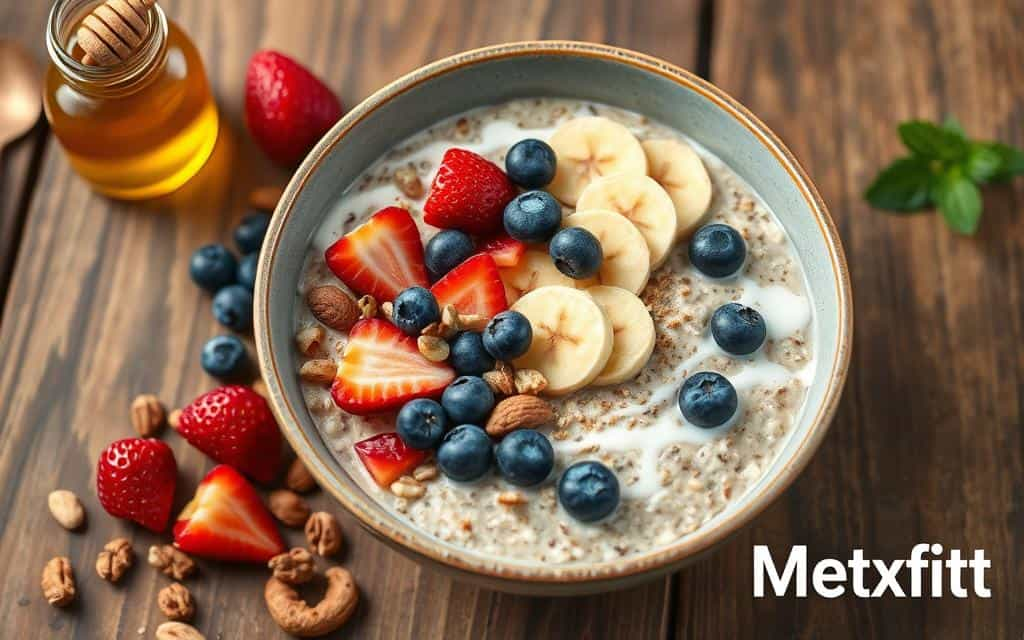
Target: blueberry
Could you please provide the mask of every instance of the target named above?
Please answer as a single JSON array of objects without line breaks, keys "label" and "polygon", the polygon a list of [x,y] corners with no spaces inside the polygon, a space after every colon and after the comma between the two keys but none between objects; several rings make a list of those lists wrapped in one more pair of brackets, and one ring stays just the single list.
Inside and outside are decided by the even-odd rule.
[{"label": "blueberry", "polygon": [[251,328],[253,311],[253,295],[245,286],[234,284],[220,289],[213,298],[213,314],[217,321],[226,327],[238,331],[243,331]]},{"label": "blueberry", "polygon": [[445,433],[448,423],[447,415],[439,403],[430,399],[422,398],[409,401],[402,407],[397,416],[396,425],[396,431],[403,442],[411,448],[423,450],[436,448],[440,443]]},{"label": "blueberry", "polygon": [[501,475],[512,484],[525,487],[538,484],[547,478],[554,466],[554,451],[548,438],[539,432],[531,429],[522,429],[513,432],[505,437],[495,448],[495,456]]},{"label": "blueberry", "polygon": [[440,311],[439,306],[433,294],[428,290],[422,287],[415,286],[404,290],[394,299],[392,321],[403,333],[412,336],[418,336],[427,325],[440,320]]},{"label": "blueberry", "polygon": [[436,281],[475,253],[475,247],[472,239],[465,233],[458,230],[449,229],[440,231],[427,242],[424,256],[426,268],[431,281]]},{"label": "blueberry", "polygon": [[494,406],[495,400],[493,392],[487,384],[480,377],[472,376],[459,376],[443,392],[441,402],[452,423],[457,424],[469,423],[474,424],[484,424]]},{"label": "blueberry", "polygon": [[259,253],[252,253],[242,257],[238,264],[237,273],[237,282],[251,291],[254,290]]},{"label": "blueberry", "polygon": [[563,507],[573,518],[585,522],[593,522],[601,519],[613,512],[619,503],[620,495],[619,483],[613,472],[598,461],[581,461],[570,466],[562,475],[558,485],[558,498]]},{"label": "blueberry", "polygon": [[524,354],[529,350],[533,338],[532,327],[529,321],[522,313],[510,310],[499,313],[491,319],[485,328],[483,335],[483,344],[486,350],[497,360],[510,361]]},{"label": "blueberry", "polygon": [[446,434],[437,451],[436,457],[439,468],[448,477],[457,481],[471,481],[480,478],[490,469],[492,461],[492,443],[485,431],[478,426],[470,424],[463,424],[456,427]]},{"label": "blueberry", "polygon": [[510,202],[504,210],[503,219],[505,229],[513,238],[525,242],[547,242],[561,226],[562,213],[560,204],[549,193],[542,191],[529,191],[519,195]]},{"label": "blueberry", "polygon": [[450,341],[450,362],[460,375],[468,375],[479,376],[495,367],[495,359],[488,353],[483,344],[482,335],[476,332],[465,331],[458,334]]},{"label": "blueberry", "polygon": [[742,266],[746,257],[746,245],[739,233],[733,228],[724,224],[710,224],[699,229],[692,238],[689,247],[689,258],[694,267],[706,275],[719,278],[729,276],[737,272]]},{"label": "blueberry", "polygon": [[575,279],[585,279],[594,276],[600,268],[603,258],[603,252],[599,241],[591,232],[580,227],[570,227],[558,231],[550,241],[549,253],[559,271],[568,276]]},{"label": "blueberry", "polygon": [[766,327],[764,319],[759,312],[754,309],[738,303],[729,303],[720,307],[714,312],[710,322],[712,336],[717,344],[725,351],[734,355],[747,355],[757,350],[763,343],[766,337]]},{"label": "blueberry", "polygon": [[723,425],[733,417],[738,407],[738,398],[734,387],[723,375],[713,372],[698,372],[689,377],[681,387],[678,398],[679,407],[687,421],[701,428],[713,428]]},{"label": "blueberry", "polygon": [[190,260],[190,276],[197,285],[213,293],[225,286],[235,283],[237,264],[235,257],[223,244],[211,244],[202,247],[194,252]]},{"label": "blueberry", "polygon": [[234,231],[234,240],[241,254],[258,253],[261,248],[271,218],[269,214],[262,212],[255,212],[244,216]]},{"label": "blueberry", "polygon": [[223,379],[236,379],[244,373],[248,365],[248,357],[246,349],[241,340],[235,336],[229,335],[222,335],[211,338],[204,344],[201,354],[201,366],[209,375]]},{"label": "blueberry", "polygon": [[506,173],[514,183],[526,189],[538,189],[547,185],[553,180],[556,169],[556,156],[554,150],[545,142],[535,139],[525,139],[518,142],[508,150],[505,160]]}]

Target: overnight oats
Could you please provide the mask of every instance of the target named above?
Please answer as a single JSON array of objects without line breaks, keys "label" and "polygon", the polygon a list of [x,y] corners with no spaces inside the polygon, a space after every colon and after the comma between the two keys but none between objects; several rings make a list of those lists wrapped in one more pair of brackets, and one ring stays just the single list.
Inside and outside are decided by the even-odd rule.
[{"label": "overnight oats", "polygon": [[762,479],[799,419],[812,372],[813,318],[802,266],[777,219],[740,177],[680,133],[631,112],[578,101],[531,98],[473,110],[414,135],[373,164],[338,201],[312,239],[299,287],[295,326],[304,398],[317,427],[342,466],[382,505],[438,539],[488,555],[546,563],[607,561],[665,546],[699,529]]}]

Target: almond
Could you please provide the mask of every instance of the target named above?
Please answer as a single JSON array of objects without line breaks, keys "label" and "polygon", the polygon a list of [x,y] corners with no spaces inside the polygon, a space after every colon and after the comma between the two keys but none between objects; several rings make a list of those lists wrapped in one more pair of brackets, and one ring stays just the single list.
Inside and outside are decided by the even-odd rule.
[{"label": "almond", "polygon": [[348,331],[351,327],[360,317],[360,309],[353,297],[335,286],[316,286],[307,293],[307,304],[318,321],[331,328],[341,331]]},{"label": "almond", "polygon": [[78,529],[84,523],[85,515],[82,503],[74,493],[68,490],[57,490],[50,493],[48,497],[48,507],[55,520],[63,527],[68,530]]},{"label": "almond", "polygon": [[501,437],[515,430],[527,428],[536,428],[554,421],[555,415],[552,407],[547,401],[535,396],[527,395],[516,395],[504,399],[496,405],[485,427],[486,432],[493,437]]},{"label": "almond", "polygon": [[300,459],[296,458],[291,464],[288,469],[285,478],[284,483],[287,488],[298,493],[305,493],[311,491],[317,486],[315,480],[304,464]]}]

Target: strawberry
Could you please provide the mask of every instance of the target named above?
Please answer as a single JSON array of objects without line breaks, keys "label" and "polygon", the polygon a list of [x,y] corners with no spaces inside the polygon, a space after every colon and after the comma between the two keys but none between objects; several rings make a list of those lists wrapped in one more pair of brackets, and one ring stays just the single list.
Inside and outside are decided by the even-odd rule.
[{"label": "strawberry", "polygon": [[375,213],[368,221],[333,244],[325,252],[326,263],[333,273],[358,294],[369,294],[379,302],[391,301],[403,290],[412,286],[428,286],[422,245],[419,232],[409,212],[400,207],[388,207]]},{"label": "strawberry", "polygon": [[380,319],[368,319],[357,322],[351,329],[331,392],[336,404],[345,411],[358,415],[367,415],[396,409],[411,399],[423,397],[439,397],[445,388],[455,377],[455,371],[447,364],[428,361],[418,350],[416,338],[404,334],[391,323]]},{"label": "strawberry", "polygon": [[263,484],[268,484],[277,476],[281,454],[281,437],[276,423],[264,398],[247,386],[230,385],[215,389],[200,396],[181,411],[177,430],[188,442],[218,462],[231,465]]},{"label": "strawberry", "polygon": [[208,473],[198,486],[194,497],[183,509],[173,527],[175,546],[188,553],[224,561],[266,563],[269,559],[285,550],[285,545],[270,514],[257,493],[239,472],[228,465],[218,465]]},{"label": "strawberry", "polygon": [[501,231],[504,207],[516,196],[516,188],[501,169],[481,156],[463,149],[453,148],[445,152],[424,206],[424,221],[436,227],[458,229],[472,234],[487,235]]},{"label": "strawberry", "polygon": [[441,308],[452,303],[461,314],[474,314],[484,316],[489,318],[508,308],[505,289],[494,259],[490,254],[480,253],[469,258],[448,273],[430,288]]},{"label": "strawberry", "polygon": [[418,450],[408,447],[396,433],[382,433],[353,444],[358,456],[377,484],[386,488],[403,475],[409,473],[423,462],[428,454],[428,450]]},{"label": "strawberry", "polygon": [[290,58],[276,51],[265,50],[255,53],[248,63],[245,86],[245,119],[250,132],[256,142],[274,162],[284,166],[292,166],[299,162],[342,115],[342,106],[335,94],[307,69]]},{"label": "strawberry", "polygon": [[109,514],[115,517],[128,519],[158,533],[165,529],[169,518],[176,486],[177,468],[172,450],[166,443],[155,439],[128,438],[112,442],[101,454],[97,468],[97,491],[100,503]]},{"label": "strawberry", "polygon": [[481,242],[480,249],[481,252],[490,254],[498,267],[511,267],[518,264],[526,249],[526,244],[519,240],[513,238],[506,233],[502,233]]}]

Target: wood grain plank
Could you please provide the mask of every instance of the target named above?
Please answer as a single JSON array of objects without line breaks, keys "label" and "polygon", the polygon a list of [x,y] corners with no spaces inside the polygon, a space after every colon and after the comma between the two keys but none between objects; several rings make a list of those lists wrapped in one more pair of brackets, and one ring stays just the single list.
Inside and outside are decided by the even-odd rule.
[{"label": "wood grain plank", "polygon": [[[192,286],[187,275],[187,257],[201,243],[227,239],[232,225],[244,212],[244,196],[253,184],[287,178],[269,166],[241,132],[242,79],[249,54],[261,47],[275,47],[307,63],[351,105],[381,85],[427,61],[474,46],[539,37],[602,40],[653,52],[686,66],[692,62],[695,45],[695,3],[666,1],[629,8],[611,0],[596,4],[530,0],[490,3],[395,0],[326,2],[174,0],[166,4],[172,16],[191,34],[202,52],[227,126],[211,161],[198,178],[174,195],[143,206],[115,203],[93,194],[72,172],[56,145],[49,147],[26,225],[25,239],[0,332],[0,431],[0,564],[5,567],[0,615],[10,633],[34,634],[45,627],[56,638],[125,638],[151,635],[162,619],[155,605],[156,592],[168,582],[142,563],[116,588],[101,582],[92,569],[95,556],[109,538],[126,534],[140,555],[159,537],[106,517],[95,498],[93,465],[100,451],[113,439],[132,435],[126,409],[135,393],[152,392],[178,406],[214,384],[198,367],[198,349],[218,329],[209,312],[209,299]],[[366,596],[356,617],[338,637],[379,638],[504,638],[539,637],[652,638],[665,636],[667,579],[612,595],[557,600],[508,596],[465,586],[425,570],[370,538],[350,517],[341,517],[348,547],[341,560],[356,576]],[[261,594],[266,570],[202,564],[201,578],[189,583],[198,603],[197,625],[212,638],[283,638],[266,613]],[[39,575],[47,558],[68,554],[79,577],[81,600],[67,612],[49,608],[39,595]],[[45,495],[55,487],[73,487],[84,499],[90,518],[86,532],[70,535],[56,528],[45,508]],[[211,462],[172,433],[165,435],[179,462],[181,505]],[[25,33],[42,33],[42,17],[14,0],[0,0],[0,15],[17,15]],[[341,513],[322,493],[313,499],[315,506]],[[301,534],[288,531],[289,541],[299,543]]]},{"label": "wood grain plank", "polygon": [[[856,338],[852,368],[842,407],[822,450],[787,495],[707,562],[681,575],[677,636],[681,638],[968,638],[1011,638],[1024,632],[1024,605],[1019,589],[1024,572],[1020,551],[1024,529],[1021,420],[1024,409],[1024,356],[1015,346],[1024,338],[1024,221],[1018,213],[1024,199],[1021,184],[986,191],[986,216],[976,238],[956,237],[937,216],[889,216],[869,209],[860,195],[877,170],[903,151],[894,131],[898,120],[956,115],[972,135],[1022,144],[1024,44],[1019,37],[1024,20],[1021,3],[1001,1],[924,0],[821,2],[718,0],[712,55],[712,79],[747,105],[785,140],[814,178],[838,224],[849,259],[855,295]],[[985,549],[993,565],[988,578],[992,599],[859,600],[848,595],[837,599],[752,598],[752,545],[767,544],[782,559],[792,544],[807,544],[810,558],[849,558],[852,548],[863,548],[868,558],[903,559],[916,542],[941,543],[946,548]]]}]

